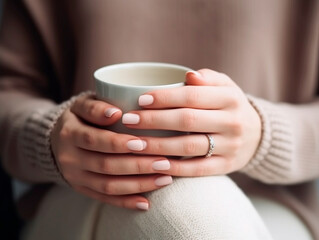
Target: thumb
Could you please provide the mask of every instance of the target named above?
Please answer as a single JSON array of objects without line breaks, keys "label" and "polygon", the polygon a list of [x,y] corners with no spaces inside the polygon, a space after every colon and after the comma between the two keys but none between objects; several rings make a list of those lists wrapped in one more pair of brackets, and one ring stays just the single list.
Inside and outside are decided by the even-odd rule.
[{"label": "thumb", "polygon": [[120,119],[122,115],[122,113],[120,109],[110,104],[103,101],[97,99],[92,96],[84,96],[82,97],[78,97],[72,105],[70,109],[71,112],[80,118],[92,124],[102,126],[106,126],[110,125],[114,123]]},{"label": "thumb", "polygon": [[186,74],[186,85],[211,86],[221,86],[234,85],[234,82],[225,74],[215,71],[208,69],[201,69],[197,71],[188,71]]}]

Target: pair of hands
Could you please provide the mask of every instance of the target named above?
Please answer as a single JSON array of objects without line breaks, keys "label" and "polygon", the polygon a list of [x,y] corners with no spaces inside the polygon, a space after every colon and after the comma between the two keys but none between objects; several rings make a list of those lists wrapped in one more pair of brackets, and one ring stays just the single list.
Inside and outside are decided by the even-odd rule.
[{"label": "pair of hands", "polygon": [[[187,72],[186,77],[186,86],[178,88],[152,91],[140,97],[139,104],[145,109],[138,111],[134,111],[123,115],[120,109],[107,103],[88,97],[79,98],[59,119],[51,135],[52,150],[62,175],[75,190],[92,198],[114,205],[126,208],[148,210],[149,202],[141,193],[153,191],[172,183],[172,176],[196,177],[201,176],[225,174],[239,170],[247,164],[257,149],[261,136],[261,122],[259,116],[239,87],[227,75],[207,69],[203,69],[196,72]],[[152,137],[140,137],[124,134],[119,134],[102,128],[119,121],[122,116],[122,121],[127,127],[139,129],[160,129],[181,131],[192,133],[180,136],[160,138]],[[209,144],[206,133],[210,134],[214,139],[215,144],[214,153],[211,157],[205,157],[208,150]],[[192,157],[183,160],[163,156],[169,156]]]}]

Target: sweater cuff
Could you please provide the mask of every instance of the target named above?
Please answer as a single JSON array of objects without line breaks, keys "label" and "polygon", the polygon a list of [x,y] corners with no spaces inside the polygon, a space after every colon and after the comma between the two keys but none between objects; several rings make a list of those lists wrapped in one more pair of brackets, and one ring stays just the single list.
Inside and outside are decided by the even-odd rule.
[{"label": "sweater cuff", "polygon": [[241,171],[241,172],[246,174],[252,178],[259,180],[266,183],[288,183],[288,179],[286,177],[291,170],[291,165],[293,148],[292,137],[292,129],[288,120],[278,106],[272,103],[251,96],[247,96],[251,104],[260,115],[262,123],[262,137],[258,148],[253,158]]},{"label": "sweater cuff", "polygon": [[21,157],[25,159],[33,166],[39,169],[46,175],[48,182],[53,182],[57,183],[61,185],[68,185],[67,181],[66,181],[61,173],[55,160],[51,149],[51,145],[50,136],[53,129],[57,121],[64,111],[70,107],[74,103],[77,98],[90,95],[95,95],[90,91],[88,92],[84,92],[74,97],[69,100],[62,103],[51,108],[41,109],[36,109],[28,118],[25,123],[19,139],[21,148],[20,151]]}]

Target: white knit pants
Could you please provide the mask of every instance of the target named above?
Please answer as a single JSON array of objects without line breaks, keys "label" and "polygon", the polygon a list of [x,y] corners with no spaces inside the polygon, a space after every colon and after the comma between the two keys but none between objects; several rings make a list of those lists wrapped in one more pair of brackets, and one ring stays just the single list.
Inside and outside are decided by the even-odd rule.
[{"label": "white knit pants", "polygon": [[69,189],[61,187],[55,187],[48,194],[44,200],[34,221],[27,226],[24,232],[23,239],[28,240],[101,240],[118,240],[152,239],[171,240],[213,240],[217,239],[246,240],[262,240],[273,239],[257,212],[249,200],[237,186],[226,175],[216,177],[188,178],[175,178],[173,184],[148,194],[147,195],[151,203],[151,207],[149,211],[144,212],[119,208],[98,202],[78,194]]}]

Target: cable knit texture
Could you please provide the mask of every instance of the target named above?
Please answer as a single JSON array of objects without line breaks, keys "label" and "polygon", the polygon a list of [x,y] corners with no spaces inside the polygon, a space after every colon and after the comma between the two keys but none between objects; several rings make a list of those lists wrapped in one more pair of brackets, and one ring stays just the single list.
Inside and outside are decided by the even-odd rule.
[{"label": "cable knit texture", "polygon": [[286,176],[290,176],[289,171],[291,171],[293,146],[291,139],[292,134],[291,131],[292,129],[283,112],[278,110],[275,105],[265,101],[251,96],[247,96],[250,102],[260,115],[262,122],[262,138],[259,146],[253,158],[241,171],[254,178],[269,183],[276,183],[280,182],[284,183],[289,182]]},{"label": "cable knit texture", "polygon": [[25,123],[23,130],[20,138],[21,150],[20,154],[28,161],[33,165],[40,168],[47,176],[49,181],[55,182],[64,185],[69,185],[63,177],[54,158],[51,148],[50,136],[53,129],[57,121],[64,111],[68,108],[74,103],[76,99],[80,97],[94,94],[90,91],[79,94],[80,95],[76,96],[65,102],[50,109],[38,109],[32,113]]}]

